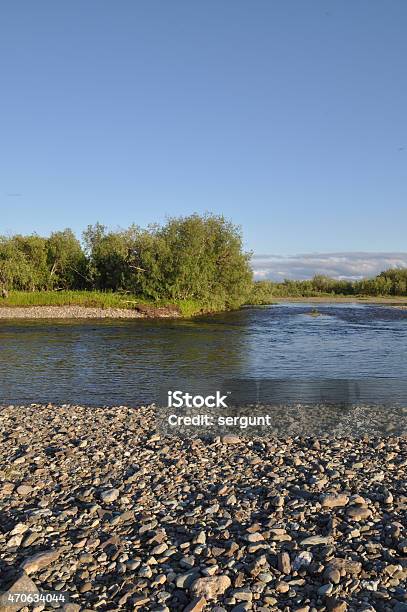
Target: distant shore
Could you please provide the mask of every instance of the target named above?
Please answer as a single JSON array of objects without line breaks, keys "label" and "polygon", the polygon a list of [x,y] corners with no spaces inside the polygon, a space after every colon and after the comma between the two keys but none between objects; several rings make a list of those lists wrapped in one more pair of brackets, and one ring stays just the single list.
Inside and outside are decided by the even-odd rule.
[{"label": "distant shore", "polygon": [[290,297],[272,297],[272,303],[302,302],[305,303],[329,303],[333,302],[340,303],[351,303],[380,304],[384,304],[389,306],[402,307],[407,306],[407,296],[376,297],[370,296],[314,296],[310,297],[298,296],[294,296]]},{"label": "distant shore", "polygon": [[233,436],[210,439],[184,439],[156,434],[156,410],[152,407],[89,408],[71,405],[56,405],[0,406],[0,427],[4,435],[0,451],[0,497],[4,513],[0,533],[0,591],[69,593],[72,610],[114,609],[177,612],[211,610],[290,610],[295,597],[295,610],[327,610],[339,612],[362,610],[405,611],[407,570],[405,538],[407,498],[405,479],[407,444],[404,437],[322,439],[301,437],[240,439]]}]

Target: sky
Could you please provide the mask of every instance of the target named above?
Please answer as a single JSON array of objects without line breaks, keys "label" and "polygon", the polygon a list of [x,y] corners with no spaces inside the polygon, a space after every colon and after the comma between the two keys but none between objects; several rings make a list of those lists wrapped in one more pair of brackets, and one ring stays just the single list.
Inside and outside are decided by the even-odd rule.
[{"label": "sky", "polygon": [[98,221],[112,227],[163,222],[166,217],[208,211],[223,214],[242,227],[246,248],[256,253],[253,263],[258,278],[305,277],[329,269],[335,276],[358,277],[379,271],[390,262],[407,263],[406,225],[407,221],[407,5],[406,0],[312,0],[206,0],[200,3],[189,0],[65,0],[5,0],[0,7],[0,234],[37,232],[43,234],[70,226],[78,235],[89,224]]}]

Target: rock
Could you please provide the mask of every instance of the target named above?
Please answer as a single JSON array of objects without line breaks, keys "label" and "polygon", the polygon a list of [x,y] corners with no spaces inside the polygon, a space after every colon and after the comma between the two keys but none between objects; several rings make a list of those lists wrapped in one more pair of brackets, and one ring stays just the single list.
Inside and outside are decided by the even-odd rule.
[{"label": "rock", "polygon": [[316,536],[311,536],[302,540],[300,543],[301,546],[309,546],[324,545],[329,544],[332,540],[333,539],[329,536],[324,536],[314,535]]},{"label": "rock", "polygon": [[345,612],[348,608],[347,604],[345,601],[330,597],[326,599],[326,603],[327,609],[330,612]]},{"label": "rock", "polygon": [[17,523],[10,533],[11,536],[24,533],[28,530],[28,526],[26,524],[19,522],[21,523]]},{"label": "rock", "polygon": [[346,515],[353,520],[358,521],[366,520],[367,519],[371,517],[371,511],[369,508],[362,506],[351,506],[347,511]]},{"label": "rock", "polygon": [[212,599],[216,599],[218,595],[223,595],[227,589],[231,586],[231,579],[226,575],[217,575],[210,577],[199,578],[191,585],[191,593],[196,597],[203,597],[208,600]]},{"label": "rock", "polygon": [[207,604],[206,598],[202,597],[196,597],[198,598],[194,598],[184,609],[184,612],[200,612],[204,609]]},{"label": "rock", "polygon": [[114,489],[111,489],[105,490],[100,493],[100,499],[105,503],[111,503],[118,499],[120,493],[118,489],[112,488]]},{"label": "rock", "polygon": [[[0,612],[15,612],[26,606],[26,604],[21,602],[11,603],[7,598],[8,595],[23,593],[28,594],[28,593],[32,594],[39,593],[39,591],[35,583],[29,578],[27,574],[23,572],[21,575],[4,594],[2,598],[3,601],[0,601]],[[7,604],[3,603],[3,602],[7,601]]]},{"label": "rock", "polygon": [[32,491],[33,490],[31,486],[22,484],[23,485],[18,486],[16,490],[17,492],[20,496],[24,496],[29,495]]},{"label": "rock", "polygon": [[279,571],[287,575],[291,573],[291,563],[289,554],[287,552],[283,552],[278,555],[278,567]]},{"label": "rock", "polygon": [[312,561],[313,557],[312,553],[308,551],[302,551],[302,552],[298,554],[293,563],[293,569],[294,571],[298,571],[301,567],[308,567]]},{"label": "rock", "polygon": [[325,574],[327,578],[331,583],[335,584],[339,584],[341,578],[341,574],[339,570],[335,568],[331,569],[328,570],[330,571],[325,572]]},{"label": "rock", "polygon": [[196,570],[195,570],[179,575],[176,578],[176,585],[178,588],[185,589],[190,587],[192,583],[196,580],[199,574]]},{"label": "rock", "polygon": [[[236,436],[236,444],[222,444],[221,438],[155,437],[156,407],[129,407],[35,406],[0,407],[0,502],[3,510],[0,534],[0,564],[4,586],[12,579],[19,564],[24,562],[38,588],[70,593],[73,607],[65,612],[111,609],[160,612],[188,610],[222,612],[285,610],[315,612],[319,608],[336,612],[355,610],[389,612],[398,607],[401,612],[407,600],[406,526],[407,495],[404,488],[407,453],[406,439],[393,434],[371,438],[309,438],[301,434],[276,439],[268,434],[247,439]],[[372,420],[383,418],[383,412],[370,408]],[[20,485],[33,488],[24,496],[16,491]],[[301,407],[296,407],[293,422],[297,423]]]},{"label": "rock", "polygon": [[323,497],[321,501],[322,507],[331,509],[338,507],[343,507],[347,505],[349,501],[349,496],[343,493],[339,493],[335,494],[329,494]]},{"label": "rock", "polygon": [[167,550],[168,550],[168,545],[164,543],[162,543],[153,548],[151,552],[152,555],[159,555],[163,553]]},{"label": "rock", "polygon": [[333,589],[333,585],[329,583],[328,584],[322,585],[322,586],[318,588],[318,595],[323,596],[327,595],[331,593]]},{"label": "rock", "polygon": [[269,572],[262,572],[257,576],[258,580],[259,580],[267,584],[267,583],[271,582],[274,578],[272,574]]},{"label": "rock", "polygon": [[12,536],[7,542],[7,547],[10,548],[19,547],[22,541],[24,536],[19,534]]},{"label": "rock", "polygon": [[24,560],[20,565],[21,569],[25,571],[27,575],[29,575],[47,567],[57,560],[62,552],[58,550],[47,550],[49,551],[40,552]]},{"label": "rock", "polygon": [[339,571],[341,575],[346,575],[357,576],[361,572],[362,568],[362,563],[354,560],[341,558],[332,558],[325,572],[329,573],[335,570]]},{"label": "rock", "polygon": [[19,456],[21,457],[17,457],[13,462],[14,465],[20,465],[25,463],[25,456]]},{"label": "rock", "polygon": [[290,588],[288,583],[283,581],[277,581],[276,585],[275,586],[275,590],[279,593],[286,593],[288,592]]},{"label": "rock", "polygon": [[231,595],[235,599],[239,601],[252,601],[253,597],[253,593],[250,590],[241,588],[242,589],[237,589],[233,591]]},{"label": "rock", "polygon": [[221,438],[222,443],[227,445],[230,444],[238,444],[242,442],[241,438],[240,438],[237,436],[229,434],[230,435],[226,435]]},{"label": "rock", "polygon": [[206,542],[206,535],[205,531],[200,531],[195,537],[193,540],[193,543],[196,544],[205,544]]},{"label": "rock", "polygon": [[247,537],[246,535],[246,540],[249,542],[254,543],[262,541],[264,541],[264,538],[262,534],[257,532],[253,533],[250,533]]}]

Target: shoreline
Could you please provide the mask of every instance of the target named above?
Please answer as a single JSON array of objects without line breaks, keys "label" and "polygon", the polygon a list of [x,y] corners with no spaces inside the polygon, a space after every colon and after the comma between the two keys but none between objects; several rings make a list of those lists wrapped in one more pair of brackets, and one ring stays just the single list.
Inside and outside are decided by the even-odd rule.
[{"label": "shoreline", "polygon": [[407,297],[371,297],[367,296],[363,297],[353,296],[325,296],[303,297],[294,296],[296,297],[273,297],[273,303],[303,302],[306,303],[351,303],[374,304],[381,304],[394,307],[407,307]]},{"label": "shoreline", "polygon": [[[0,304],[0,319],[8,320],[19,319],[136,319],[191,318],[205,314],[219,314],[219,311],[209,312],[203,311],[190,316],[183,315],[177,307],[170,307],[141,306],[131,309],[112,307],[95,307],[75,305],[42,306],[4,306]],[[268,304],[246,304],[241,308],[253,308],[274,305],[284,303],[353,303],[374,304],[383,305],[394,308],[407,309],[407,298],[391,298],[331,297],[319,296],[317,297],[305,297],[275,298]]]},{"label": "shoreline", "polygon": [[107,307],[108,308],[67,305],[68,306],[36,306],[18,307],[0,306],[0,319],[5,319],[9,320],[16,319],[108,319],[135,319],[158,318],[180,318],[181,314],[177,310],[169,308],[146,308],[142,310]]},{"label": "shoreline", "polygon": [[256,438],[249,441],[232,437],[210,439],[183,439],[156,434],[156,410],[150,406],[137,408],[34,405],[0,407],[0,429],[4,438],[0,447],[0,497],[3,509],[0,537],[1,591],[15,584],[23,568],[32,587],[69,593],[74,612],[87,609],[198,612],[203,610],[256,611],[292,609],[308,612],[321,609],[339,612],[358,610],[406,610],[407,544],[403,531],[407,528],[406,437],[319,439],[315,438]]}]

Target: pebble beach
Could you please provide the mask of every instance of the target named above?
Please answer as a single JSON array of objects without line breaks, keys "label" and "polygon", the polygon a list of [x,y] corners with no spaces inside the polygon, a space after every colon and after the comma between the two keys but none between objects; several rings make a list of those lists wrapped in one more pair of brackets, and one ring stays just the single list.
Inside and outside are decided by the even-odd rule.
[{"label": "pebble beach", "polygon": [[[70,405],[56,406],[37,405],[0,407],[0,550],[1,592],[21,589],[68,593],[67,612],[84,610],[201,611],[336,611],[407,611],[407,437],[321,439],[305,437],[245,439],[231,435],[225,437],[184,439],[157,434],[154,407],[90,408]],[[15,603],[0,610],[29,610]],[[39,603],[37,612],[51,608]]]}]

